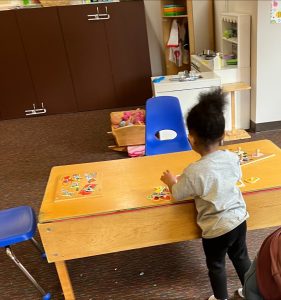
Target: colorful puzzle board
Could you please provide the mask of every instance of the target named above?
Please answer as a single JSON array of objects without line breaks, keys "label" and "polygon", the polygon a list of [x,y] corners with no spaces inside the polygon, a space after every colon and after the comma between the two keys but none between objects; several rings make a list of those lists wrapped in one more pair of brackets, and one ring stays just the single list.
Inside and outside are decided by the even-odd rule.
[{"label": "colorful puzzle board", "polygon": [[240,148],[240,147],[236,150],[230,150],[233,152],[237,154],[239,158],[240,162],[240,165],[246,165],[252,163],[257,162],[261,160],[275,156],[276,155],[272,153],[268,154],[260,152],[259,148],[258,150],[257,148],[256,151],[254,153],[250,154]]},{"label": "colorful puzzle board", "polygon": [[101,174],[96,172],[88,172],[90,173],[76,174],[59,176],[56,187],[55,197],[55,201],[63,201],[67,200],[80,198],[100,196],[101,194]]},{"label": "colorful puzzle board", "polygon": [[171,195],[169,190],[168,187],[164,186],[157,186],[159,187],[155,187],[153,193],[151,194],[147,197],[149,200],[156,201],[167,200],[171,200]]},{"label": "colorful puzzle board", "polygon": [[[266,154],[261,152],[260,149],[256,149],[255,153],[249,154],[240,147],[236,149],[238,150],[229,150],[237,154],[239,158],[240,164],[242,166],[260,161],[274,156],[276,155],[272,153],[270,154]],[[246,178],[242,180],[242,179],[237,182],[237,186],[241,188],[244,187],[245,187],[245,183],[249,184],[253,184],[259,181],[262,178],[256,177],[255,176],[253,177]]]}]

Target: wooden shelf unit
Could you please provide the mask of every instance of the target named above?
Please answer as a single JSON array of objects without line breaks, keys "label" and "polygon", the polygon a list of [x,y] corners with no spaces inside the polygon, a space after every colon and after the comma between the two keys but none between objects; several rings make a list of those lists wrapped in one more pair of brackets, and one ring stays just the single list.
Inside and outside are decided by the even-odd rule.
[{"label": "wooden shelf unit", "polygon": [[[166,73],[168,75],[172,75],[176,74],[181,71],[188,70],[188,72],[191,68],[190,59],[190,54],[194,54],[195,50],[194,43],[194,30],[193,17],[192,0],[161,0],[161,12],[163,27],[163,41],[164,53]],[[183,66],[179,67],[174,63],[169,60],[169,48],[167,47],[167,43],[169,39],[171,27],[172,23],[174,19],[177,19],[180,24],[183,24],[187,22],[188,26],[189,44],[188,64],[183,64]],[[186,9],[186,14],[182,15],[172,16],[164,16],[164,9],[163,11],[165,5],[170,5],[173,4],[184,5]]]}]

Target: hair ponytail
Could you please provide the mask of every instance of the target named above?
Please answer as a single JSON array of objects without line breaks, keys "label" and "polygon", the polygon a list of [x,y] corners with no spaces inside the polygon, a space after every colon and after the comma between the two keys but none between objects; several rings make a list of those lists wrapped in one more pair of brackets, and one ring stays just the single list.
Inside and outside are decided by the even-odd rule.
[{"label": "hair ponytail", "polygon": [[197,136],[206,147],[210,145],[221,140],[224,134],[225,126],[224,111],[226,103],[225,96],[220,88],[213,90],[199,95],[199,100],[198,104],[193,107],[190,111],[187,117],[187,124],[189,132],[197,135]]}]

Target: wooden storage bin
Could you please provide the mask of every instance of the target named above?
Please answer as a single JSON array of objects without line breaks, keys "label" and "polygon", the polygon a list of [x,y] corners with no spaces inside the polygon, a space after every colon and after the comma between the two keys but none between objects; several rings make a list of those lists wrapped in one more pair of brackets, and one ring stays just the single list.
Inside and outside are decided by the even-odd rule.
[{"label": "wooden storage bin", "polygon": [[145,143],[145,125],[133,125],[131,126],[130,126],[115,128],[112,127],[112,133],[118,146],[125,146],[140,145],[144,145]]},{"label": "wooden storage bin", "polygon": [[[120,147],[126,146],[139,145],[144,145],[145,143],[145,125],[129,125],[131,126],[126,126],[122,127],[114,128],[114,126],[111,126],[112,131],[112,135],[113,135],[116,142],[116,145]],[[111,112],[110,116],[112,120],[113,114],[120,114],[120,112]]]}]

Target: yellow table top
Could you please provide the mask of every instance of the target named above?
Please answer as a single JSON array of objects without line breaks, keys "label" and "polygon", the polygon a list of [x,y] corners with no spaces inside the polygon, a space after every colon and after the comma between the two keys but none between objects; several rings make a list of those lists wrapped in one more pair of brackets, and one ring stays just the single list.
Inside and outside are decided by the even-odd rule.
[{"label": "yellow table top", "polygon": [[[199,155],[193,151],[188,151],[161,155],[141,157],[81,164],[59,166],[52,168],[39,214],[39,223],[43,223],[62,220],[72,218],[76,218],[144,208],[161,206],[166,205],[175,205],[171,200],[167,200],[153,201],[147,197],[153,193],[154,187],[163,185],[159,178],[164,170],[168,169],[175,174],[181,174],[184,168],[189,164],[199,159]],[[245,183],[245,187],[241,187],[242,192],[245,193],[281,187],[281,149],[268,140],[262,140],[245,143],[232,145],[221,147],[236,151],[239,146],[248,153],[254,153],[258,148],[262,153],[269,154],[274,154],[274,156],[250,164],[242,165],[243,179],[254,177],[258,177],[261,179],[255,183]],[[94,192],[87,195],[87,189],[84,195],[77,192],[73,189],[69,189],[69,184],[68,179],[74,175],[84,177],[85,174],[90,177],[94,172],[96,177],[94,183],[95,187]],[[88,185],[84,179],[80,179],[82,186]]]}]

